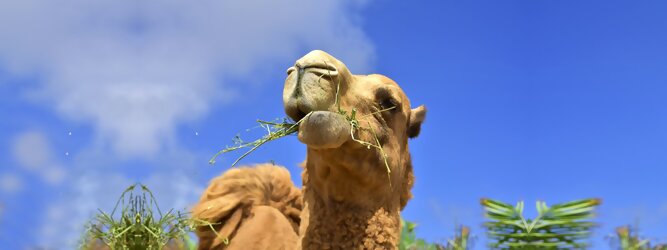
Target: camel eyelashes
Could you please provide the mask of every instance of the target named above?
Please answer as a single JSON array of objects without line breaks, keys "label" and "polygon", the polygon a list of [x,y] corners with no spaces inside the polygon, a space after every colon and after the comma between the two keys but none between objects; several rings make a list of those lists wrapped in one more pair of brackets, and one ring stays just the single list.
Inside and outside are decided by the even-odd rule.
[{"label": "camel eyelashes", "polygon": [[392,111],[397,109],[399,106],[399,104],[397,100],[393,98],[389,90],[385,88],[381,88],[376,91],[375,96],[376,94],[376,99],[379,100],[378,103],[380,110],[384,110],[394,108]]},{"label": "camel eyelashes", "polygon": [[379,105],[381,110],[385,110],[393,108],[392,111],[396,109],[397,106],[398,108],[398,104],[396,100],[392,98],[387,98],[382,100],[378,103]]}]

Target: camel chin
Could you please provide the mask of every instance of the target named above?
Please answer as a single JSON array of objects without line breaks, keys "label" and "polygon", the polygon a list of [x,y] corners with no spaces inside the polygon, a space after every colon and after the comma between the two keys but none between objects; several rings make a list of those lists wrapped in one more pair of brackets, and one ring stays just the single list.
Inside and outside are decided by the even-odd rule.
[{"label": "camel chin", "polygon": [[324,111],[314,111],[305,117],[299,125],[298,134],[298,139],[309,147],[315,149],[326,149],[337,148],[341,146],[346,142],[351,139],[351,126],[346,117],[336,112]]}]

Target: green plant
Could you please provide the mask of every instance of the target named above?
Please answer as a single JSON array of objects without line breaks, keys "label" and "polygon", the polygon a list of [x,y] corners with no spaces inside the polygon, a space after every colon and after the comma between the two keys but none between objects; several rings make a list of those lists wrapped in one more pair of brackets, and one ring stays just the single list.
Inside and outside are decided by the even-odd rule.
[{"label": "green plant", "polygon": [[667,250],[667,244],[657,244],[653,245],[648,239],[641,238],[638,234],[636,230],[629,226],[623,226],[616,229],[616,237],[611,237],[611,242],[612,248],[620,250]]},{"label": "green plant", "polygon": [[414,231],[418,224],[401,219],[402,228],[401,232],[400,239],[398,246],[399,250],[439,250],[446,249],[442,245],[436,244],[431,244],[422,239],[418,239]]},{"label": "green plant", "polygon": [[[144,185],[136,184],[128,187],[120,196],[112,212],[108,214],[100,210],[96,216],[87,226],[87,230],[80,247],[82,249],[140,250],[177,249],[195,249],[196,243],[191,239],[190,234],[197,226],[207,226],[212,228],[213,224],[202,221],[196,221],[190,218],[184,213],[170,210],[165,213],[161,211],[151,191]],[[120,215],[115,215],[120,205]]]},{"label": "green plant", "polygon": [[447,240],[447,244],[444,248],[444,249],[449,250],[468,250],[471,245],[470,232],[470,228],[469,228],[465,226],[460,226],[456,234],[453,239],[451,239]]},{"label": "green plant", "polygon": [[227,146],[223,149],[219,151],[209,160],[209,164],[215,164],[216,158],[222,154],[250,147],[251,148],[234,161],[231,166],[235,166],[239,161],[247,156],[255,150],[266,143],[295,133],[298,131],[298,126],[304,119],[297,122],[291,122],[289,119],[285,118],[280,122],[274,122],[258,120],[259,126],[263,128],[267,131],[267,134],[258,139],[251,142],[246,142],[241,139],[240,135],[236,135],[233,139],[234,146]]},{"label": "green plant", "polygon": [[538,201],[536,205],[538,213],[536,219],[527,219],[523,217],[524,203],[519,201],[516,206],[490,199],[482,199],[481,203],[484,207],[486,217],[491,220],[484,223],[488,236],[492,241],[488,247],[495,249],[582,249],[588,246],[586,239],[590,236],[592,227],[596,225],[588,220],[594,217],[593,209],[600,204],[600,199],[587,199],[559,204],[548,207],[545,202]]}]

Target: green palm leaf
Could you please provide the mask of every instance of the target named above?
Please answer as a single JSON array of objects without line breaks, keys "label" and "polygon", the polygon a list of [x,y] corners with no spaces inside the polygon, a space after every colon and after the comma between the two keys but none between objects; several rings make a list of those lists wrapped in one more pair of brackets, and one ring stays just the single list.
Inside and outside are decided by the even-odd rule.
[{"label": "green palm leaf", "polygon": [[499,201],[490,199],[482,199],[481,203],[485,210],[485,216],[490,220],[483,224],[491,241],[489,247],[493,249],[582,249],[588,247],[587,240],[595,223],[586,221],[594,217],[594,208],[601,203],[599,199],[586,199],[557,204],[550,207],[541,201],[536,202],[536,209],[539,215],[534,219],[527,219],[523,217],[524,203],[519,201],[515,206]]}]

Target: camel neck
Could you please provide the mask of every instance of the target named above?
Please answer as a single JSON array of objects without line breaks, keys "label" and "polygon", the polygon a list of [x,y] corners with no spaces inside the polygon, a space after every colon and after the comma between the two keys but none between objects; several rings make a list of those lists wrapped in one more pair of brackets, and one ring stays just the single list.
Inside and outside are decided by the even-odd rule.
[{"label": "camel neck", "polygon": [[400,235],[400,215],[398,209],[392,209],[384,206],[366,207],[361,207],[340,202],[324,200],[309,189],[304,187],[305,207],[301,223],[302,249],[395,249]]}]

